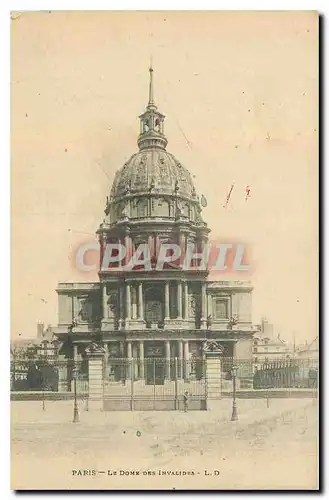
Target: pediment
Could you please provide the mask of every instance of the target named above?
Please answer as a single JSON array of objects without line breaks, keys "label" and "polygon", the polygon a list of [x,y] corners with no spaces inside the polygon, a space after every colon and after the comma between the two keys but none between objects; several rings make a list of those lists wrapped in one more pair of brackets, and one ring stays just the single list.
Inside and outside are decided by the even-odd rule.
[{"label": "pediment", "polygon": [[221,356],[224,352],[224,347],[218,342],[214,340],[206,340],[203,344],[203,352],[206,353],[214,353],[221,354]]}]

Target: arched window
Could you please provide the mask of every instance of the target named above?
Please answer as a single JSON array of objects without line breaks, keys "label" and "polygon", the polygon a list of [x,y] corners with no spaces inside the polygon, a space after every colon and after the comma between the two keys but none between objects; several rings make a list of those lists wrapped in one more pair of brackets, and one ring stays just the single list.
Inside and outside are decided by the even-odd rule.
[{"label": "arched window", "polygon": [[160,122],[160,120],[157,118],[155,121],[155,130],[158,132],[160,132],[160,125],[161,127]]}]

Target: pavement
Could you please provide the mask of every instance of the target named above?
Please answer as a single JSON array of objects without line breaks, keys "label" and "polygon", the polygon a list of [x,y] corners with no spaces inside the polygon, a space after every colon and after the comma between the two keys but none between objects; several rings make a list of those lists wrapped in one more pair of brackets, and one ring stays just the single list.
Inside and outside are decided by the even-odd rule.
[{"label": "pavement", "polygon": [[272,399],[268,408],[265,400],[238,400],[238,421],[231,422],[232,401],[227,398],[213,402],[211,411],[175,412],[114,412],[86,411],[81,401],[79,411],[80,423],[72,423],[73,413],[73,401],[47,401],[43,411],[41,401],[12,401],[12,487],[16,489],[154,489],[269,489],[315,489],[317,485],[317,403],[309,399]]}]

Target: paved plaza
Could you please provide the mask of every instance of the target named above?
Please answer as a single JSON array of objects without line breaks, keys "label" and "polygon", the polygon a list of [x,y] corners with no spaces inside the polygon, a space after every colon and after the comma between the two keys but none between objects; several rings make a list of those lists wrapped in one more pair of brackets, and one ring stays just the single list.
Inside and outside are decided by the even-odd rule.
[{"label": "paved plaza", "polygon": [[[80,423],[72,423],[73,411],[73,401],[46,402],[46,409],[42,410],[42,402],[12,402],[12,433],[13,487],[52,489],[71,488],[118,489],[153,488],[152,477],[156,474],[156,488],[203,488],[219,489],[236,488],[315,488],[317,483],[317,407],[311,399],[272,399],[268,409],[265,400],[238,400],[239,421],[231,422],[231,399],[214,402],[212,410],[201,412],[114,412],[86,411],[80,402]],[[136,471],[128,476],[123,471]],[[312,469],[314,482],[310,483]],[[43,470],[42,476],[38,471]]]}]

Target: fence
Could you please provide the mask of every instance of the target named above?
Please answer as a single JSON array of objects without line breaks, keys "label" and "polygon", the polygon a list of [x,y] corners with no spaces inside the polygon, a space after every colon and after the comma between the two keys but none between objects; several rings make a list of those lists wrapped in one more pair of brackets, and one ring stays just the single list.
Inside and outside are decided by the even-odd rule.
[{"label": "fence", "polygon": [[53,392],[72,392],[74,376],[76,376],[78,393],[84,395],[88,394],[88,364],[86,360],[75,362],[71,359],[67,360],[61,360],[43,357],[36,359],[23,359],[15,358],[11,360],[11,391],[30,391]]},{"label": "fence", "polygon": [[116,358],[111,360],[104,370],[104,409],[109,410],[156,410],[169,409],[173,410],[184,409],[187,405],[190,410],[199,410],[206,409],[207,389],[205,369],[205,363],[203,359],[184,361],[177,358],[166,359],[162,358],[147,358],[143,360],[137,359]]},{"label": "fence", "polygon": [[[102,379],[102,394],[104,410],[149,410],[174,409],[205,410],[209,399],[219,399],[224,395],[232,392],[232,365],[237,367],[236,389],[240,392],[244,389],[254,390],[265,389],[318,389],[318,359],[297,359],[268,361],[257,368],[253,364],[251,359],[237,359],[221,357],[218,372],[207,372],[207,360],[203,358],[192,358],[185,360],[174,358],[149,358],[141,359],[113,358],[109,357],[105,360]],[[71,359],[65,360],[44,357],[39,359],[11,359],[11,391],[38,391],[44,393],[73,393],[75,377],[78,398],[87,399],[89,392],[88,369],[88,359],[77,361]]]},{"label": "fence", "polygon": [[281,388],[317,388],[318,384],[318,359],[290,359],[288,360],[268,361],[255,371],[253,379],[253,387],[256,389]]}]

